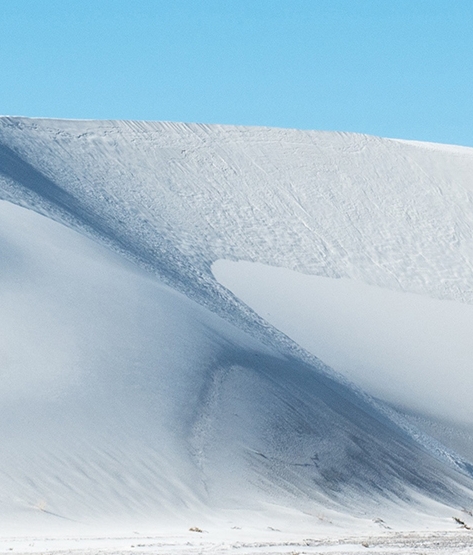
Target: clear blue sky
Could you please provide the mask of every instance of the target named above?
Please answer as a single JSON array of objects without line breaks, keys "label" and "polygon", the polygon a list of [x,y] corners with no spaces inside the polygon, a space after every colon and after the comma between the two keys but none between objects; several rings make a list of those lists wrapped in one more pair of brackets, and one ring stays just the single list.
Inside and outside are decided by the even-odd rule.
[{"label": "clear blue sky", "polygon": [[0,110],[1,114],[71,118],[107,118],[188,121],[351,131],[394,137],[473,145],[473,0],[0,0]]}]

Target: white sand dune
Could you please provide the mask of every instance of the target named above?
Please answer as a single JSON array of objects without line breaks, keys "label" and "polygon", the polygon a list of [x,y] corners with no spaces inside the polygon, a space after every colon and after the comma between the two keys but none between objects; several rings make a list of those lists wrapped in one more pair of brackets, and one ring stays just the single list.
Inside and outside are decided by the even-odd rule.
[{"label": "white sand dune", "polygon": [[[0,535],[27,534],[35,530],[60,534],[193,526],[277,528],[372,527],[386,526],[410,528],[413,514],[418,526],[457,526],[452,517],[468,519],[473,500],[473,471],[467,451],[459,453],[426,435],[360,389],[368,385],[348,372],[349,382],[325,365],[323,355],[261,312],[259,316],[215,279],[211,265],[219,259],[253,261],[329,278],[344,277],[403,293],[415,293],[468,306],[472,301],[473,150],[442,149],[357,135],[178,124],[126,122],[84,122],[0,118],[0,280],[0,360],[2,376],[0,434]],[[430,398],[427,391],[420,412]]]}]

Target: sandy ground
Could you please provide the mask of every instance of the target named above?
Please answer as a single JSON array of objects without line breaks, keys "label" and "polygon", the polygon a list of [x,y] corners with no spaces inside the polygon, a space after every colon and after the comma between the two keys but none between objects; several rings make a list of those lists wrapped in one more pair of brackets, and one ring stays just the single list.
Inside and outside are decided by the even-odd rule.
[{"label": "sandy ground", "polygon": [[300,555],[309,553],[340,555],[358,553],[381,554],[385,555],[398,554],[473,554],[473,533],[468,531],[448,532],[393,532],[377,536],[373,535],[330,538],[284,538],[275,533],[272,541],[267,537],[260,539],[245,537],[239,540],[236,533],[229,540],[217,534],[193,532],[190,531],[181,535],[143,536],[116,538],[109,537],[56,539],[48,538],[5,538],[0,540],[0,553],[53,553],[58,555],[67,554],[178,554],[214,554],[233,553],[237,555],[266,554],[281,554]]}]

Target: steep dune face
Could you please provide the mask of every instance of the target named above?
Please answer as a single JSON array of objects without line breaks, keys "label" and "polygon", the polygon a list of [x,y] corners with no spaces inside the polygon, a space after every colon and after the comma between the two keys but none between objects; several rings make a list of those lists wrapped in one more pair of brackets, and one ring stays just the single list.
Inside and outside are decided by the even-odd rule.
[{"label": "steep dune face", "polygon": [[256,128],[129,122],[77,122],[1,119],[1,172],[22,187],[14,193],[34,200],[35,195],[90,227],[124,245],[178,279],[184,273],[183,258],[204,274],[208,272],[209,261],[230,258],[256,261],[329,277],[351,277],[377,285],[468,302],[472,302],[473,149],[437,147],[358,135]]},{"label": "steep dune face", "polygon": [[[440,154],[423,147],[365,137],[276,130],[113,122],[69,122],[4,118],[0,120],[0,196],[44,215],[2,201],[0,207],[2,396],[0,433],[2,445],[1,516],[23,528],[69,523],[149,522],[156,518],[187,521],[196,513],[215,518],[236,510],[249,519],[265,507],[285,507],[315,515],[322,507],[371,518],[386,506],[421,507],[428,498],[459,508],[470,504],[470,468],[464,460],[418,439],[407,427],[399,427],[370,399],[335,377],[328,368],[260,318],[214,280],[210,265],[218,258],[246,258],[331,276],[352,275],[380,284],[469,302],[468,248],[470,151]],[[431,191],[424,164],[438,155],[447,159]],[[401,205],[393,210],[393,194],[412,208],[407,218]],[[464,202],[460,227],[452,214]],[[426,265],[419,269],[415,262],[421,247]],[[454,271],[455,288],[441,276]]]}]

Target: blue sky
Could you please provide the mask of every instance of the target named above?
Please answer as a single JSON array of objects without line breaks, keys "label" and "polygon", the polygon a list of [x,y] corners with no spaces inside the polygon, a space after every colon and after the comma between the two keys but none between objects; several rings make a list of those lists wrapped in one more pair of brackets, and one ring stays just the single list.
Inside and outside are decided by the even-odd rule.
[{"label": "blue sky", "polygon": [[46,0],[0,0],[0,110],[1,114],[68,118],[143,119],[272,126],[361,132],[383,136],[473,145],[473,0]]}]

